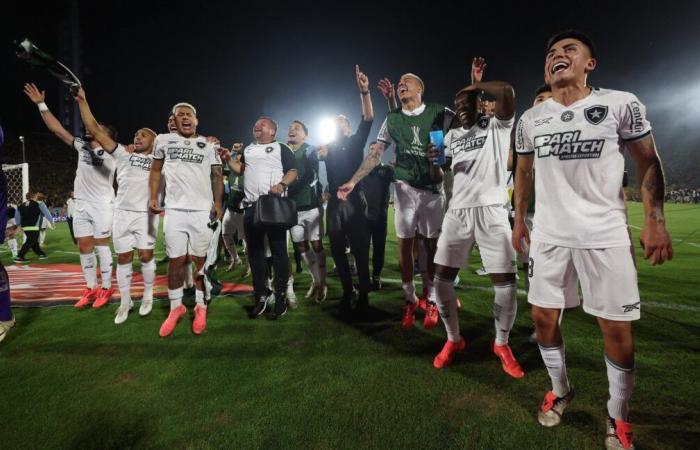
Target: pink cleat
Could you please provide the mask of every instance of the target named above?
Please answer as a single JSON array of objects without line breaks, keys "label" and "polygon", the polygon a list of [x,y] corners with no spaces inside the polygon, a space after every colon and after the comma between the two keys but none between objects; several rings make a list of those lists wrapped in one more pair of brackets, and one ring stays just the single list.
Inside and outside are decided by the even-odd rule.
[{"label": "pink cleat", "polygon": [[85,288],[82,293],[81,298],[74,305],[75,308],[82,308],[88,305],[93,301],[94,301],[97,296],[98,290],[95,288],[91,289],[89,288]]},{"label": "pink cleat", "polygon": [[433,363],[434,367],[439,369],[450,365],[454,356],[457,352],[461,351],[465,348],[466,344],[465,340],[461,337],[459,342],[447,341],[443,347],[441,351],[434,359]]},{"label": "pink cleat", "polygon": [[187,310],[184,305],[181,305],[175,309],[170,311],[169,315],[163,323],[158,334],[162,337],[166,337],[172,334],[179,320],[186,314]]},{"label": "pink cleat", "polygon": [[93,303],[92,307],[96,309],[100,308],[106,304],[110,299],[115,290],[113,287],[111,287],[106,289],[104,288],[99,289],[97,296],[94,303]]},{"label": "pink cleat", "polygon": [[197,304],[194,309],[194,313],[195,317],[192,326],[192,330],[194,334],[199,335],[206,331],[206,320],[207,308]]}]

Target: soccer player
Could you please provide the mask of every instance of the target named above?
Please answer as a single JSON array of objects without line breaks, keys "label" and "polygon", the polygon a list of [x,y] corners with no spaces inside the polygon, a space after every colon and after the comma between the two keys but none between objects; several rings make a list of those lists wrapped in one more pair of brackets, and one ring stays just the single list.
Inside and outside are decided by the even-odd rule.
[{"label": "soccer player", "polygon": [[250,313],[250,318],[255,318],[263,313],[267,306],[267,272],[265,240],[267,238],[274,268],[275,297],[274,318],[282,317],[287,311],[286,289],[289,276],[289,260],[287,250],[287,230],[265,230],[255,225],[254,220],[257,199],[262,195],[273,194],[282,195],[285,191],[296,179],[297,171],[293,153],[288,146],[275,140],[278,125],[270,117],[260,117],[256,122],[253,129],[255,142],[245,147],[240,159],[232,157],[226,149],[221,150],[221,157],[235,174],[245,174],[244,183],[245,197],[244,217],[245,235],[253,279],[256,303]]},{"label": "soccer player", "polygon": [[356,307],[359,313],[365,312],[369,304],[369,293],[371,289],[369,270],[369,244],[367,231],[366,202],[361,184],[354,194],[349,190],[341,194],[341,185],[349,181],[362,162],[365,147],[374,117],[368,77],[355,65],[356,83],[361,96],[362,118],[355,134],[351,134],[350,121],[343,115],[336,117],[336,123],[341,135],[334,141],[327,145],[318,148],[319,159],[324,160],[326,167],[329,191],[331,195],[326,211],[328,231],[331,251],[342,286],[343,294],[340,305],[340,313],[347,319],[352,312],[352,303],[354,292],[351,269],[345,249],[348,241],[355,260],[359,285],[359,294]]},{"label": "soccer player", "polygon": [[[108,302],[114,291],[112,284],[112,255],[109,246],[109,239],[111,234],[113,214],[113,205],[115,197],[113,185],[117,161],[99,145],[87,131],[83,137],[74,137],[67,131],[50,111],[45,102],[45,92],[40,90],[31,82],[24,85],[24,92],[38,107],[42,118],[48,129],[66,144],[75,149],[79,154],[74,187],[76,206],[73,222],[75,236],[78,242],[81,266],[86,283],[86,287],[75,307],[82,308],[93,302],[93,308],[100,308]],[[100,124],[104,131],[115,141],[117,133],[113,128]],[[96,267],[98,260],[101,274],[101,288],[97,289]]]},{"label": "soccer player", "polygon": [[428,277],[423,289],[429,291],[424,325],[427,330],[437,325],[438,314],[432,282],[434,271],[433,260],[443,215],[443,203],[439,185],[443,179],[440,167],[430,164],[426,156],[430,130],[447,130],[452,123],[453,115],[449,109],[434,103],[423,103],[424,83],[416,74],[408,73],[402,76],[397,86],[401,108],[390,111],[382,126],[376,143],[370,150],[359,168],[347,183],[338,188],[338,198],[347,198],[359,181],[380,163],[384,150],[391,144],[396,144],[395,192],[395,224],[399,247],[399,261],[406,304],[402,324],[403,329],[411,329],[415,320],[415,310],[419,303],[413,282],[413,244],[416,234],[426,245]]},{"label": "soccer player", "polygon": [[[528,297],[535,323],[540,352],[552,382],[552,390],[546,393],[538,414],[538,423],[548,427],[558,425],[567,406],[575,394],[567,377],[564,343],[557,320],[562,308],[577,306],[579,300],[567,305],[565,292],[578,276],[582,286],[584,311],[596,317],[602,333],[609,388],[606,449],[633,448],[632,429],[628,416],[629,402],[634,383],[634,352],[631,322],[640,318],[640,303],[634,257],[627,225],[622,185],[624,162],[621,145],[625,147],[636,164],[646,219],[639,237],[646,257],[653,266],[671,260],[673,253],[671,239],[666,227],[663,209],[664,195],[664,175],[643,104],[632,93],[589,87],[587,77],[597,66],[595,46],[584,33],[568,30],[555,34],[546,45],[545,80],[552,88],[552,98],[526,111],[520,119],[516,133],[516,149],[520,154],[516,172],[515,195],[516,216],[512,236],[513,245],[517,251],[523,251],[523,241],[530,246],[530,289]],[[533,187],[533,166],[535,170],[536,205],[531,243],[525,220],[528,201]]]},{"label": "soccer player", "polygon": [[87,130],[101,146],[117,160],[117,180],[118,188],[115,204],[114,219],[112,231],[114,248],[117,254],[117,278],[121,299],[114,321],[116,325],[127,321],[129,311],[133,308],[130,292],[133,272],[133,256],[134,250],[138,251],[144,286],[142,301],[139,311],[139,316],[146,316],[151,312],[153,299],[153,288],[156,272],[156,263],[153,256],[158,228],[159,215],[148,212],[149,188],[149,177],[153,158],[152,151],[156,133],[148,128],[141,128],[134,135],[132,151],[128,151],[124,145],[116,143],[109,135],[102,130],[91,111],[82,88],[80,88],[75,98],[78,104],[83,122]]},{"label": "soccer player", "polygon": [[[11,310],[11,305],[10,284],[7,272],[3,264],[0,261],[0,343],[4,340],[8,332],[15,324],[15,320]],[[7,178],[0,167],[0,229],[6,228],[6,226],[2,226],[8,222],[7,205]],[[4,132],[0,125],[0,148],[2,148],[4,141]],[[6,239],[4,235],[0,237],[0,243]]]},{"label": "soccer player", "polygon": [[195,305],[192,331],[196,334],[202,334],[206,329],[207,306],[205,300],[202,270],[213,231],[209,223],[221,219],[223,188],[221,162],[214,144],[197,134],[198,119],[196,109],[188,103],[177,103],[172,110],[178,132],[156,136],[150,176],[149,209],[154,213],[161,213],[159,198],[162,176],[165,186],[165,205],[164,236],[168,258],[168,297],[170,301],[170,312],[159,331],[161,337],[169,336],[174,330],[178,322],[188,311],[182,303],[184,268],[189,255],[195,263]]},{"label": "soccer player", "polygon": [[[448,339],[442,350],[434,359],[434,366],[439,369],[450,363],[455,352],[464,349],[464,339],[460,336],[458,310],[454,286],[454,280],[460,268],[465,266],[475,243],[479,245],[482,261],[494,287],[494,307],[495,338],[491,349],[500,360],[504,371],[514,378],[523,378],[524,372],[514,357],[507,341],[517,313],[516,256],[511,244],[511,232],[508,214],[507,171],[506,167],[515,108],[513,87],[503,81],[475,82],[459,91],[455,98],[456,114],[463,126],[449,131],[445,137],[445,155],[450,158],[454,181],[453,195],[444,219],[435,257],[435,285],[440,314],[447,331]],[[494,116],[486,115],[479,99],[482,91],[495,98]],[[430,154],[437,154],[431,143]]]},{"label": "soccer player", "polygon": [[317,154],[305,141],[308,134],[308,130],[305,124],[295,119],[290,125],[288,131],[288,146],[294,153],[297,172],[297,180],[289,187],[289,197],[293,199],[297,206],[298,224],[289,230],[294,244],[308,268],[312,278],[312,282],[305,298],[312,298],[319,303],[325,301],[327,295],[326,276],[326,259],[321,239],[323,235],[320,205],[316,190],[318,179],[319,162]]}]

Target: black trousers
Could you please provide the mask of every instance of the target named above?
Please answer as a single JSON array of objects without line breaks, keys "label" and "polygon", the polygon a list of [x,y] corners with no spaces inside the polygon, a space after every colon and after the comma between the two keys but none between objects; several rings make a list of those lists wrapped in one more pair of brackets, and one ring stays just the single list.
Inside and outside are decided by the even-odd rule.
[{"label": "black trousers", "polygon": [[255,205],[244,210],[244,223],[245,235],[256,300],[267,294],[266,282],[267,274],[267,265],[265,251],[265,238],[267,236],[271,253],[274,273],[274,285],[276,298],[281,298],[285,295],[289,274],[287,246],[287,230],[266,231],[255,226],[253,222]]},{"label": "black trousers", "polygon": [[368,229],[372,247],[372,276],[376,278],[380,277],[384,264],[387,233],[387,217],[380,217],[380,218],[368,220]]},{"label": "black trousers", "polygon": [[76,243],[77,245],[77,241],[74,235],[73,222],[73,218],[71,217],[67,217],[67,221],[71,238],[75,245]]},{"label": "black trousers", "polygon": [[41,248],[39,244],[39,236],[40,232],[38,230],[34,231],[25,231],[25,241],[18,254],[18,258],[23,258],[30,249],[34,251],[34,253],[40,256],[46,256],[45,252]]},{"label": "black trousers", "polygon": [[343,289],[344,298],[349,298],[353,290],[352,276],[345,250],[347,241],[349,241],[351,251],[355,258],[359,283],[360,295],[365,297],[370,290],[369,261],[369,239],[367,227],[366,210],[367,206],[363,192],[352,193],[346,201],[341,201],[333,194],[328,204],[327,211],[327,225],[331,251]]}]

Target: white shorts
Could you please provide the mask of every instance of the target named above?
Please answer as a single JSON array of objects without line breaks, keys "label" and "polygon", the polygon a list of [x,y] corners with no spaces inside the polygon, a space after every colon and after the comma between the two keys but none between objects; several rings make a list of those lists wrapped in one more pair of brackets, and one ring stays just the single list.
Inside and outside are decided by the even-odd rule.
[{"label": "white shorts", "polygon": [[434,262],[440,265],[455,268],[467,268],[470,253],[475,243],[478,244],[484,269],[489,273],[515,273],[517,269],[515,260],[516,256],[511,243],[511,231],[508,219],[508,211],[502,206],[484,206],[449,210],[445,215],[442,226],[442,232],[438,240]]},{"label": "white shorts", "polygon": [[135,249],[150,250],[155,249],[156,238],[158,230],[159,219],[159,215],[154,215],[147,212],[140,212],[115,209],[112,237],[114,248],[118,254],[131,252]]},{"label": "white shorts", "polygon": [[90,236],[97,239],[110,237],[112,229],[114,208],[112,204],[102,204],[86,202],[81,200],[76,200],[75,205],[76,209],[73,218],[74,237],[78,238]]},{"label": "white shorts", "polygon": [[[520,263],[527,264],[529,261],[529,248],[524,244],[523,252],[518,254],[518,260]],[[529,231],[530,235],[532,234],[534,213],[526,213],[525,223]]]},{"label": "white shorts", "polygon": [[637,283],[637,272],[631,247],[619,247],[603,249],[579,249],[558,246],[532,240],[530,248],[530,285],[528,303],[544,308],[559,309],[579,306],[578,296],[571,295],[572,290],[576,290],[576,281],[578,277],[583,295],[583,310],[589,314],[609,320],[628,321],[640,319],[640,301]]},{"label": "white shorts", "polygon": [[167,209],[165,214],[164,225],[164,233],[166,248],[166,252],[169,258],[176,258],[187,254],[198,257],[202,257],[206,256],[213,230],[208,227],[210,211],[194,211],[171,209]]},{"label": "white shorts", "polygon": [[243,240],[245,239],[244,222],[243,213],[232,212],[227,208],[222,219],[222,234],[225,235],[232,236],[235,232],[238,236],[238,239]]},{"label": "white shorts", "polygon": [[395,225],[397,237],[402,239],[415,237],[416,233],[428,238],[435,238],[439,236],[444,214],[443,205],[443,198],[441,194],[415,188],[402,181],[394,182],[395,190]]},{"label": "white shorts", "polygon": [[320,212],[318,208],[315,208],[310,210],[298,212],[298,224],[290,229],[292,241],[296,243],[306,241],[317,241],[321,239],[322,233],[322,224]]}]

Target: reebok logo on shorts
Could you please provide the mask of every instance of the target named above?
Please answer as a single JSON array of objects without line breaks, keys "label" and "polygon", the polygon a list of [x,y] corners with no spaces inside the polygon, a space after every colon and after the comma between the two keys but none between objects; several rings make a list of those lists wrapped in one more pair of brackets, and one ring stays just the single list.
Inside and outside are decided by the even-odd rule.
[{"label": "reebok logo on shorts", "polygon": [[635,310],[639,310],[640,308],[640,302],[637,302],[632,304],[626,305],[622,305],[623,311],[624,313],[628,313],[633,311]]}]

